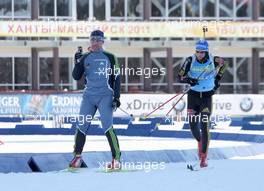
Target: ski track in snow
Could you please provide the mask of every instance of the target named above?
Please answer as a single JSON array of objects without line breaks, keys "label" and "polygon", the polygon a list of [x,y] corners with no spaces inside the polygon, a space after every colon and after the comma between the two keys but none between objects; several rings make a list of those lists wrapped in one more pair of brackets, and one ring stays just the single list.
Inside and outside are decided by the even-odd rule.
[{"label": "ski track in snow", "polygon": [[98,169],[88,169],[78,173],[62,172],[34,173],[18,173],[0,174],[1,190],[20,191],[72,191],[76,190],[80,191],[97,190],[115,191],[120,190],[133,191],[137,190],[141,191],[151,190],[170,191],[174,190],[185,191],[259,191],[264,190],[263,177],[264,164],[264,159],[256,160],[255,158],[250,160],[210,160],[209,165],[213,168],[203,169],[199,171],[191,171],[186,168],[186,163],[174,163],[166,164],[165,169],[161,170],[153,170],[149,172],[141,171],[132,172],[100,173],[97,172]]}]

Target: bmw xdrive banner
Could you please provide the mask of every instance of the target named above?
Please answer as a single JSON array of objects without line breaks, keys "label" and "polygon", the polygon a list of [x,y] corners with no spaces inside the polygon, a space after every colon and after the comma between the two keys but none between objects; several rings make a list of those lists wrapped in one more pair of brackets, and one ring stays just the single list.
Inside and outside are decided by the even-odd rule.
[{"label": "bmw xdrive banner", "polygon": [[[71,93],[73,94],[52,94],[48,95],[40,94],[4,94],[0,95],[0,115],[49,115],[47,114],[56,115],[78,115],[82,98],[81,94]],[[227,94],[213,95],[213,115],[264,115],[264,104],[263,95],[243,94],[239,95]],[[114,116],[125,116],[129,113],[135,116],[143,116],[154,110],[175,95],[173,94],[121,94],[121,109],[117,109]],[[178,97],[172,100],[165,105],[161,107],[152,114],[154,116],[164,116],[172,108],[171,115],[179,114],[186,115],[187,113],[187,103],[186,96],[176,104],[174,104],[178,101]]]}]

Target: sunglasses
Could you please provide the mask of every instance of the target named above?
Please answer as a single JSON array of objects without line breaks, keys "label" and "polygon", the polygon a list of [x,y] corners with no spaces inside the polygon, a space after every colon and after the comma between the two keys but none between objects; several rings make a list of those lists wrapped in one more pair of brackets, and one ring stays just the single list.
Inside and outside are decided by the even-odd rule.
[{"label": "sunglasses", "polygon": [[201,54],[205,53],[205,51],[197,51],[196,49],[196,53]]},{"label": "sunglasses", "polygon": [[99,36],[92,36],[91,38],[90,36],[90,41],[96,41],[97,42],[104,41],[103,37]]}]

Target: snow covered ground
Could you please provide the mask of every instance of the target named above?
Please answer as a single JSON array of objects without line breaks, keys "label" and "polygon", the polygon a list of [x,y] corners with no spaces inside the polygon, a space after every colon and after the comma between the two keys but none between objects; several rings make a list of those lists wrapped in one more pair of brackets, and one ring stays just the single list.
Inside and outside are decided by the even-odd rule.
[{"label": "snow covered ground", "polygon": [[263,176],[264,168],[264,159],[259,160],[255,159],[245,160],[221,160],[209,161],[210,168],[198,171],[190,171],[186,169],[186,163],[173,163],[165,165],[165,169],[155,170],[148,172],[143,171],[115,173],[101,173],[97,172],[97,169],[88,169],[79,173],[52,172],[44,173],[18,173],[0,174],[1,190],[20,191],[78,191],[99,190],[116,191],[120,190],[133,191],[145,191],[149,190],[154,191],[170,191],[174,190],[183,191],[260,191],[264,190]]},{"label": "snow covered ground", "polygon": [[[92,168],[86,169],[78,173],[62,172],[32,173],[10,173],[6,174],[0,173],[0,190],[21,191],[82,191],[99,190],[116,191],[120,190],[133,191],[144,191],[149,190],[172,191],[172,190],[185,191],[260,191],[264,190],[264,183],[262,182],[264,169],[264,153],[256,156],[242,157],[236,156],[231,159],[219,160],[209,160],[209,168],[198,171],[189,171],[186,167],[187,163],[168,163],[164,164],[164,168],[142,170],[134,172],[104,173],[98,171],[98,169]],[[0,145],[0,153],[49,153],[72,152],[73,140],[73,136],[53,135],[41,135],[7,136],[1,135],[0,140],[4,142],[4,145]],[[133,137],[119,136],[121,149],[125,151],[141,150],[186,149],[196,149],[197,143],[192,139],[161,138],[147,137]],[[87,141],[84,151],[110,151],[105,136],[87,136]],[[211,140],[210,144],[210,148],[218,148],[240,146],[248,146],[256,143]]]}]

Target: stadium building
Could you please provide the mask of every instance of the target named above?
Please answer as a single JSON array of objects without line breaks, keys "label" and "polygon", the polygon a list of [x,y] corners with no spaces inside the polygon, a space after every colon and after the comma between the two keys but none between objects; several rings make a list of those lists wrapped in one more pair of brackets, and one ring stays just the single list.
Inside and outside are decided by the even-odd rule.
[{"label": "stadium building", "polygon": [[[90,22],[103,21],[110,24],[106,26],[106,30],[114,22],[122,23],[135,22],[149,22],[166,21],[172,23],[176,21],[221,21],[240,22],[260,24],[264,17],[264,0],[143,0],[18,0],[0,0],[0,23],[7,21],[11,23],[15,21],[23,22],[28,21],[46,21],[52,24],[58,21],[83,21]],[[2,34],[0,30],[0,91],[26,90],[77,90],[82,88],[82,84],[73,80],[71,74],[73,66],[73,56],[79,46],[88,47],[89,40],[87,31],[87,37],[69,36],[46,36],[16,35],[12,36]],[[159,75],[149,75],[149,71],[143,71],[142,75],[132,72],[128,75],[122,75],[122,93],[145,92],[160,92],[173,93],[182,89],[182,85],[177,80],[177,72],[184,59],[194,53],[194,46],[198,37],[188,36],[148,37],[142,36],[140,30],[138,36],[129,37],[119,36],[120,30],[113,30],[109,38],[106,31],[105,49],[116,54],[123,69],[128,68],[135,71],[141,68],[156,68]],[[223,79],[223,83],[218,91],[222,93],[264,93],[264,63],[263,40],[264,33],[253,25],[248,29],[258,34],[254,37],[244,34],[231,37],[217,36],[210,36],[209,40],[210,50],[212,54],[224,57],[229,63],[229,67]],[[22,29],[9,27],[10,32],[19,33]]]}]

